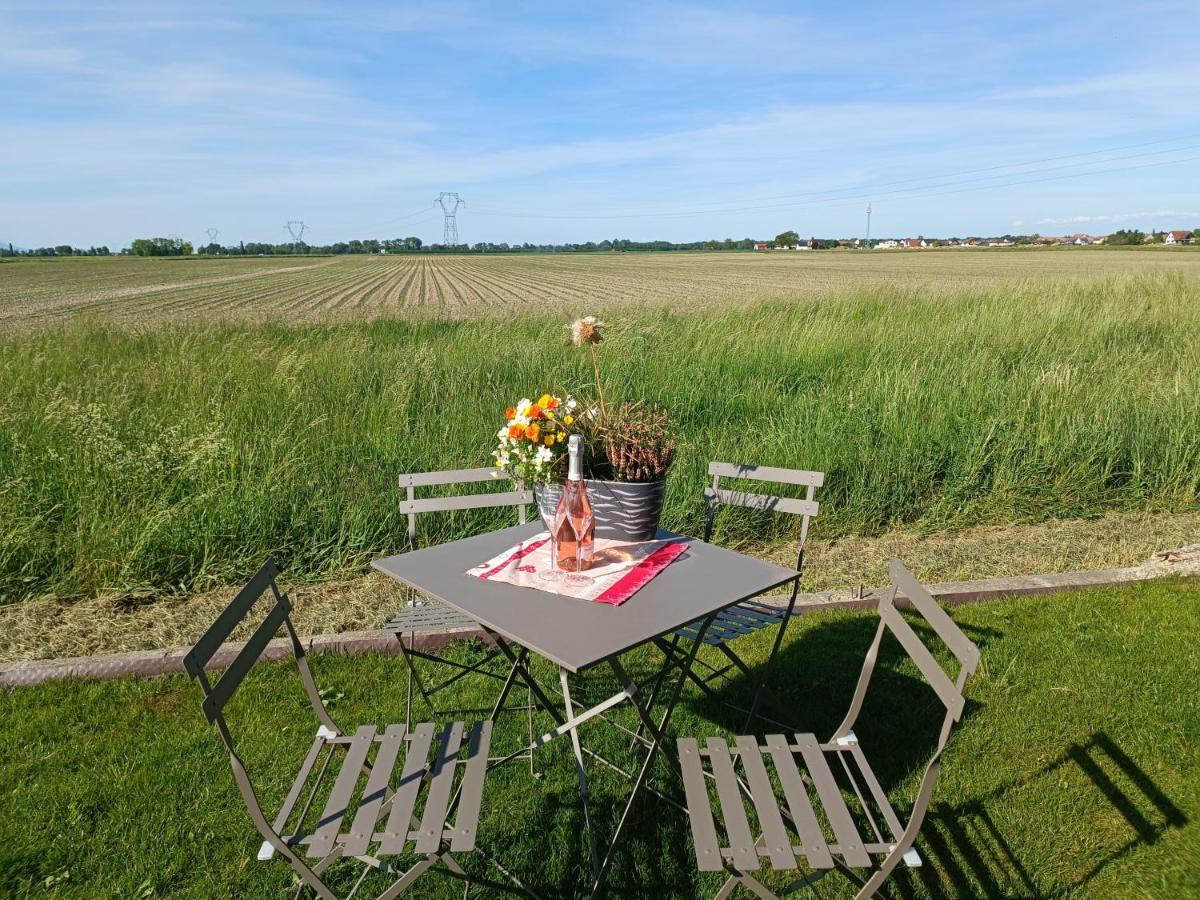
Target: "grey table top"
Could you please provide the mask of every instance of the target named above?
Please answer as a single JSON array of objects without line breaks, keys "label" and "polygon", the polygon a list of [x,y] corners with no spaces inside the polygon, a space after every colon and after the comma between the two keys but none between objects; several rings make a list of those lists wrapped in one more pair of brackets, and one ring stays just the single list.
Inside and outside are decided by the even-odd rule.
[{"label": "grey table top", "polygon": [[798,576],[796,571],[660,529],[658,539],[683,540],[689,544],[687,551],[620,606],[588,602],[533,589],[479,579],[465,572],[545,528],[539,523],[513,527],[378,560],[371,564],[378,570],[441,601],[497,633],[571,671],[578,672],[731,605],[784,584]]}]

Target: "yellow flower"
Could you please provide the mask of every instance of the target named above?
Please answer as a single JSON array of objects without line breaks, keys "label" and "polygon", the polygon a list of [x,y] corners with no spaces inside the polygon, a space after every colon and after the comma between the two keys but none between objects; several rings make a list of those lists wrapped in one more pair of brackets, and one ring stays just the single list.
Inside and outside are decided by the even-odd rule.
[{"label": "yellow flower", "polygon": [[562,419],[564,425],[570,426],[574,421],[574,417],[571,415],[567,415]]},{"label": "yellow flower", "polygon": [[556,436],[556,442],[561,443],[565,437],[565,433],[559,432]]},{"label": "yellow flower", "polygon": [[552,446],[555,442],[555,436],[549,433],[544,439],[544,444],[548,447]]},{"label": "yellow flower", "polygon": [[543,409],[550,408],[552,399],[548,393],[543,395],[537,400],[537,405]]}]

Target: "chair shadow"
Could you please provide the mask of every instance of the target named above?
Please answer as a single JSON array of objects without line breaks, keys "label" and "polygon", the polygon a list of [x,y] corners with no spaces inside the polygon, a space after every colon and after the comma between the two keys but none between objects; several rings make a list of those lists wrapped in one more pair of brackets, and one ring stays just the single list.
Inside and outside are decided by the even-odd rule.
[{"label": "chair shadow", "polygon": [[[940,803],[932,807],[918,844],[932,864],[909,873],[911,883],[920,882],[926,892],[940,896],[970,893],[991,896],[1038,896],[1040,891],[988,811],[989,805],[1014,788],[1031,784],[1072,766],[1082,773],[1122,817],[1131,830],[1130,838],[1073,881],[1074,889],[1089,883],[1108,866],[1140,847],[1154,845],[1167,831],[1184,827],[1189,821],[1180,808],[1175,805],[1141,767],[1104,732],[1096,732],[1084,744],[1071,743],[1058,758],[1025,778],[1001,785],[984,796],[956,806]],[[1123,776],[1134,790],[1124,790],[1110,772]]]}]

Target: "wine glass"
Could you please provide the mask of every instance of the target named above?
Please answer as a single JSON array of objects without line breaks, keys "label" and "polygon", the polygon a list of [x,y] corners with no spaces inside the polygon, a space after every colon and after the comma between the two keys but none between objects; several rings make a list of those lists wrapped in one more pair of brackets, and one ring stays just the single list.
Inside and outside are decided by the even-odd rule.
[{"label": "wine glass", "polygon": [[594,515],[590,515],[580,518],[578,522],[572,522],[570,526],[576,537],[575,545],[576,549],[576,569],[565,576],[565,582],[570,585],[579,586],[590,585],[593,580],[591,576],[583,574],[583,562],[582,557],[583,537],[593,525]]},{"label": "wine glass", "polygon": [[544,583],[557,583],[563,581],[564,575],[557,567],[557,543],[556,536],[561,523],[558,511],[559,504],[550,505],[546,503],[539,502],[537,504],[539,514],[549,533],[549,567],[541,569],[537,572],[537,578]]}]

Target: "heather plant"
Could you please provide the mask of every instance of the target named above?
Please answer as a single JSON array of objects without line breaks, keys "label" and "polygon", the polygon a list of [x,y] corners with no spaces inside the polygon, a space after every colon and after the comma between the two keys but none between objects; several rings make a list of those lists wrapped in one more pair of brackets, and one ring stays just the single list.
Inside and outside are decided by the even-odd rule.
[{"label": "heather plant", "polygon": [[664,478],[674,459],[676,447],[670,431],[667,413],[663,409],[639,401],[624,404],[604,421],[597,437],[597,445],[602,451],[602,465],[608,467],[605,477],[624,482],[649,482]]}]

